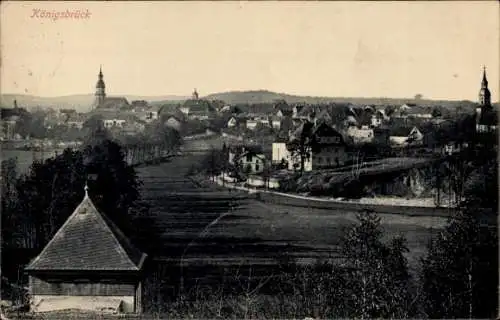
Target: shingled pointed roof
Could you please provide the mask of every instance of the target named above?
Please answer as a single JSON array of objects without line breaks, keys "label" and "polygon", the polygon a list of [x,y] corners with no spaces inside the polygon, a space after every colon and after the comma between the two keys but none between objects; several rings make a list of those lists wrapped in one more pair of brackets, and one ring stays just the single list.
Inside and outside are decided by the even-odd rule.
[{"label": "shingled pointed roof", "polygon": [[99,212],[89,197],[86,190],[84,198],[75,210],[42,251],[27,267],[26,271],[57,270],[137,271],[141,269],[146,255],[133,246],[125,236],[111,220]]}]

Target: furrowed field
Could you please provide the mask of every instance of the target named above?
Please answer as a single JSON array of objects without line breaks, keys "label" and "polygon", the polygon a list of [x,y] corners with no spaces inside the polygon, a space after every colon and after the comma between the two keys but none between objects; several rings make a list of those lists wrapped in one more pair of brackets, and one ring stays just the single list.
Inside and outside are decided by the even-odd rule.
[{"label": "furrowed field", "polygon": [[[345,227],[355,222],[357,212],[340,210],[325,210],[264,203],[245,193],[227,190],[207,183],[200,183],[186,176],[191,166],[200,161],[203,155],[184,154],[184,156],[173,158],[171,162],[137,169],[139,177],[143,182],[142,197],[150,207],[150,212],[139,219],[136,225],[141,241],[154,261],[151,266],[151,275],[155,280],[163,278],[170,290],[176,288],[183,278],[186,286],[208,283],[221,283],[228,274],[252,272],[254,277],[272,274],[279,263],[290,258],[301,264],[310,264],[319,259],[334,260],[339,257],[337,249]],[[401,215],[380,213],[386,237],[402,234],[407,238],[409,250],[408,257],[413,273],[418,266],[419,258],[425,254],[425,248],[432,234],[445,225],[446,217],[416,217],[406,216],[403,211]]]}]

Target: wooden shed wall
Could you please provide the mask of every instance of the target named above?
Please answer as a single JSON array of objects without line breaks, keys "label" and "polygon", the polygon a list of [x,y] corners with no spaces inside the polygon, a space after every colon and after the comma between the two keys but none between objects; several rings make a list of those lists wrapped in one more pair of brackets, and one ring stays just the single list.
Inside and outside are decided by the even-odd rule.
[{"label": "wooden shed wall", "polygon": [[98,281],[100,282],[92,281],[86,282],[63,280],[50,280],[42,279],[31,275],[30,283],[33,296],[34,295],[53,295],[98,296],[135,296],[136,292],[136,283],[130,282],[108,282]]}]

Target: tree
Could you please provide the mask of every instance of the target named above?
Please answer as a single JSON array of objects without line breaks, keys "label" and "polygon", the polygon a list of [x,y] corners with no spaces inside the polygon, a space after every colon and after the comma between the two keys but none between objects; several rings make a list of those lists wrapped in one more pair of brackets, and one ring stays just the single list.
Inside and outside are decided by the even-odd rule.
[{"label": "tree", "polygon": [[452,219],[444,231],[440,232],[436,239],[431,241],[428,248],[428,254],[422,262],[422,271],[424,298],[424,308],[429,318],[495,318],[498,275],[498,245],[495,231],[480,226],[476,210],[465,210]]},{"label": "tree", "polygon": [[15,188],[17,176],[16,167],[17,169],[17,158],[12,158],[7,160],[3,160],[1,163],[1,179],[0,183],[1,201],[1,243],[1,248],[11,247],[15,247],[15,226],[19,223],[18,218],[14,213],[17,202],[17,196]]},{"label": "tree", "polygon": [[109,140],[103,140],[87,146],[83,151],[74,151],[67,149],[60,155],[42,162],[33,163],[29,175],[21,176],[16,182],[17,203],[14,213],[17,219],[23,222],[14,226],[15,231],[23,234],[30,247],[39,249],[45,246],[47,242],[61,226],[82,199],[84,192],[83,187],[90,174],[97,176],[95,181],[88,181],[89,187],[89,192],[97,207],[113,220],[124,232],[128,231],[128,210],[140,196],[138,190],[139,184],[134,169],[126,164],[120,146],[116,143]]},{"label": "tree", "polygon": [[89,131],[87,132],[95,132],[95,131],[103,128],[103,119],[102,115],[98,114],[95,114],[91,116],[83,123],[83,128],[87,130]]},{"label": "tree", "polygon": [[442,116],[442,112],[441,112],[440,108],[436,107],[434,107],[431,113],[433,118],[437,118]]},{"label": "tree", "polygon": [[497,225],[488,221],[484,222],[483,218],[496,217],[498,202],[498,184],[497,180],[498,170],[498,164],[494,153],[475,156],[474,165],[477,168],[472,171],[459,170],[454,173],[459,174],[463,171],[466,176],[458,179],[465,198],[443,231],[439,233],[436,239],[431,240],[428,246],[428,254],[422,261],[422,273],[424,297],[424,306],[428,316],[432,318],[466,318],[486,318],[495,317],[498,276],[498,256]]},{"label": "tree", "polygon": [[137,178],[135,170],[125,161],[121,146],[115,142],[110,140],[106,140],[96,145],[90,145],[84,148],[82,155],[86,174],[95,174],[98,178],[94,181],[89,183],[89,193],[94,196],[97,206],[120,227],[124,230],[128,225],[128,210],[139,197],[139,192],[140,182]]},{"label": "tree", "polygon": [[226,166],[227,168],[227,157],[224,157],[226,153],[214,148],[213,147],[201,161],[199,170],[200,170],[212,177],[219,175]]},{"label": "tree", "polygon": [[291,158],[300,158],[300,163],[299,168],[301,173],[303,173],[305,168],[305,164],[306,160],[310,159],[311,155],[312,143],[311,132],[312,134],[313,123],[307,121],[302,125],[302,129],[300,132],[299,136],[294,138],[287,146],[288,149],[291,153]]},{"label": "tree", "polygon": [[342,252],[352,270],[346,276],[345,288],[346,294],[349,298],[347,307],[351,310],[350,316],[354,317],[369,318],[379,317],[404,318],[410,316],[408,287],[410,278],[406,259],[404,255],[408,250],[405,243],[405,239],[401,237],[396,237],[387,245],[382,242],[383,231],[380,226],[380,219],[373,211],[365,211],[357,215],[358,222],[345,233],[342,246]]}]

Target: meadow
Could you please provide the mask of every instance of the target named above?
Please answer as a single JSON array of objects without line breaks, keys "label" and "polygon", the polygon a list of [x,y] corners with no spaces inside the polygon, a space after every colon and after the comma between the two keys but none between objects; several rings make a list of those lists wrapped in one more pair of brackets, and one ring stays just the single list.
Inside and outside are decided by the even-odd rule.
[{"label": "meadow", "polygon": [[[139,178],[144,182],[141,191],[143,200],[150,206],[150,212],[138,218],[137,229],[141,234],[138,239],[155,260],[187,269],[211,266],[215,267],[270,266],[278,264],[281,259],[291,259],[302,264],[310,264],[318,259],[335,261],[338,257],[338,247],[345,228],[355,223],[357,212],[338,209],[330,210],[264,203],[247,194],[205,183],[201,185],[185,175],[190,167],[201,160],[202,155],[186,155],[181,157],[173,158],[171,162],[137,169]],[[431,236],[446,224],[446,217],[413,216],[379,213],[386,238],[402,235],[406,237],[409,250],[408,259],[413,270],[417,270],[419,258],[425,254],[426,246]]]}]

